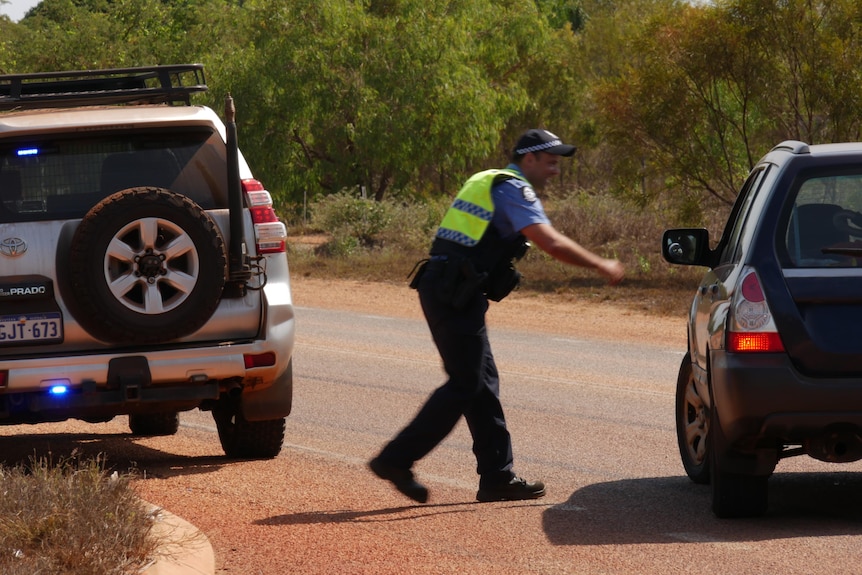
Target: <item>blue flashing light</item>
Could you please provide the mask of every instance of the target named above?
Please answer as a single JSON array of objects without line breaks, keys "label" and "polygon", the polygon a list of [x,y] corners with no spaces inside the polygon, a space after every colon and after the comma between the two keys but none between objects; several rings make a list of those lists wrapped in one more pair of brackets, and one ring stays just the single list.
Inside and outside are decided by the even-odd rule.
[{"label": "blue flashing light", "polygon": [[28,156],[35,156],[39,154],[39,148],[24,148],[17,150],[17,156],[21,157]]},{"label": "blue flashing light", "polygon": [[54,385],[49,388],[49,393],[56,396],[65,395],[68,391],[68,387],[65,385]]}]

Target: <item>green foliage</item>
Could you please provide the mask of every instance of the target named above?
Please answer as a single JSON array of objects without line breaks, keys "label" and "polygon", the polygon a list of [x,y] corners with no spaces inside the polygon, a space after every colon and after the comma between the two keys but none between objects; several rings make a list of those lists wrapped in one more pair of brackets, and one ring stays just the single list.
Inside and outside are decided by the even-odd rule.
[{"label": "green foliage", "polygon": [[5,17],[0,17],[0,73],[11,73],[17,69],[19,52],[21,51],[16,48],[21,45],[25,36],[25,31],[18,25],[11,22]]},{"label": "green foliage", "polygon": [[582,30],[586,23],[586,14],[581,3],[571,0],[536,0],[541,12],[546,15],[549,23],[553,28],[562,28],[567,27],[573,32],[578,32]]},{"label": "green foliage", "polygon": [[382,244],[389,246],[393,246],[408,253],[426,254],[439,225],[451,202],[451,198],[442,196],[434,199],[405,202],[392,202],[393,218],[391,224],[381,232]]},{"label": "green foliage", "polygon": [[[626,75],[605,79],[597,84],[597,100],[611,147],[617,152],[615,166],[628,180],[643,179],[653,183],[668,181],[701,190],[729,205],[744,178],[757,159],[782,139],[798,139],[813,143],[859,138],[862,114],[859,73],[849,73],[860,57],[860,6],[850,1],[810,2],[806,0],[733,0],[713,4],[687,5],[655,13],[632,41],[632,51],[642,55]],[[643,159],[639,162],[631,150],[638,150]]]},{"label": "green foliage", "polygon": [[358,197],[354,194],[342,192],[319,198],[311,204],[311,229],[324,232],[331,237],[325,248],[329,255],[342,256],[355,255],[364,249],[392,248],[409,253],[421,254],[427,251],[437,227],[450,203],[448,197],[427,201],[421,200],[408,202],[393,200],[375,201]]},{"label": "green foliage", "polygon": [[363,187],[378,201],[389,195],[447,193],[462,179],[468,169],[494,153],[510,120],[529,106],[532,97],[525,86],[547,69],[530,67],[552,51],[555,38],[537,10],[525,10],[522,2],[469,0],[428,3],[424,0],[361,3],[348,0],[276,0],[251,11],[251,48],[241,56],[245,68],[233,70],[233,81],[249,91],[253,85],[257,95],[246,103],[242,126],[261,136],[243,146],[268,181],[278,182],[284,194],[296,201],[302,194],[332,193],[342,189]]},{"label": "green foliage", "polygon": [[784,138],[816,143],[862,138],[862,5],[854,0],[726,0],[692,3],[680,0],[440,0],[247,0],[43,0],[19,25],[0,18],[0,71],[6,73],[186,62],[204,62],[210,91],[197,99],[221,112],[226,93],[235,98],[241,146],[256,175],[266,183],[280,206],[300,206],[305,198],[362,189],[374,200],[448,197],[473,170],[504,164],[513,140],[527,127],[546,127],[579,145],[578,158],[566,163],[555,185],[564,190],[602,190],[641,207],[676,204],[663,210],[687,221],[704,218],[699,199],[729,204],[753,162]]},{"label": "green foliage", "polygon": [[325,230],[334,236],[342,251],[349,252],[360,246],[373,246],[378,243],[380,233],[391,223],[393,217],[391,206],[388,202],[378,202],[345,192],[341,192],[319,198],[310,207],[312,216],[311,221],[314,228]]},{"label": "green foliage", "polygon": [[218,60],[218,50],[230,50],[232,37],[236,43],[242,40],[234,35],[234,20],[237,9],[221,0],[186,0],[168,3],[159,0],[42,0],[15,29],[18,33],[17,46],[27,46],[26,50],[18,50],[18,58],[4,67],[10,72],[24,72],[89,69],[175,63],[180,62]]}]

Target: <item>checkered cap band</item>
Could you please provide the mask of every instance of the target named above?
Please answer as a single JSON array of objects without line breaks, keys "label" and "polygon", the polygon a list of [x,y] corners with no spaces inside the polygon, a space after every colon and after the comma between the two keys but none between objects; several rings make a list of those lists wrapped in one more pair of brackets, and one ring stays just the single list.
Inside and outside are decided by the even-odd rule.
[{"label": "checkered cap band", "polygon": [[547,142],[524,148],[520,148],[515,150],[517,154],[522,155],[529,153],[536,152],[562,145],[563,145],[560,139],[555,139]]}]

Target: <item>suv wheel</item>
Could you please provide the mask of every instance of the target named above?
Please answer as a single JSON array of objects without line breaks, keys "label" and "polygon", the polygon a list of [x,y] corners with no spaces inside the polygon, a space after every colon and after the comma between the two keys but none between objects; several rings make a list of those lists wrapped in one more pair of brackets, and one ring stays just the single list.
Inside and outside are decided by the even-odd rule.
[{"label": "suv wheel", "polygon": [[731,518],[754,517],[762,515],[768,508],[768,477],[734,474],[723,472],[719,469],[714,469],[712,475],[712,508],[715,515],[720,518]]},{"label": "suv wheel", "polygon": [[213,415],[221,444],[226,455],[231,458],[248,459],[263,458],[267,459],[276,457],[280,453],[285,433],[285,418],[273,420],[255,421],[247,421],[239,411],[237,403],[222,399],[213,411]]},{"label": "suv wheel", "polygon": [[173,435],[177,433],[179,425],[179,415],[176,411],[167,413],[147,414],[129,414],[129,426],[132,433],[139,436],[164,436]]},{"label": "suv wheel", "polygon": [[72,241],[69,265],[75,315],[83,327],[96,338],[109,342],[152,343],[177,339],[192,333],[204,325],[216,309],[224,286],[226,261],[223,237],[209,215],[187,197],[159,188],[142,187],[124,190],[108,197],[92,208],[78,226]]},{"label": "suv wheel", "polygon": [[693,375],[690,352],[683,358],[679,371],[676,390],[676,425],[678,444],[682,462],[686,472],[690,479],[696,483],[703,484],[709,483],[710,479],[709,434],[709,411],[702,397],[698,392]]},{"label": "suv wheel", "polygon": [[766,512],[768,505],[768,476],[750,475],[731,473],[723,470],[718,460],[716,445],[718,427],[715,425],[717,414],[713,409],[712,427],[714,431],[711,437],[710,454],[710,461],[712,496],[712,509],[717,518],[738,518],[759,516]]}]

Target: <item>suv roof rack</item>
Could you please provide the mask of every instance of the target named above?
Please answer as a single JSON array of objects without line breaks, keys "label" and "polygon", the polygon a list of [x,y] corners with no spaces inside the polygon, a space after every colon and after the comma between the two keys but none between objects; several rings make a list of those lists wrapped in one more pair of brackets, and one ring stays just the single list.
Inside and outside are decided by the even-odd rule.
[{"label": "suv roof rack", "polygon": [[156,104],[161,103],[190,105],[190,94],[207,90],[203,70],[203,64],[184,64],[80,71],[51,72],[5,75],[0,76],[0,110],[10,110],[107,104]]}]

